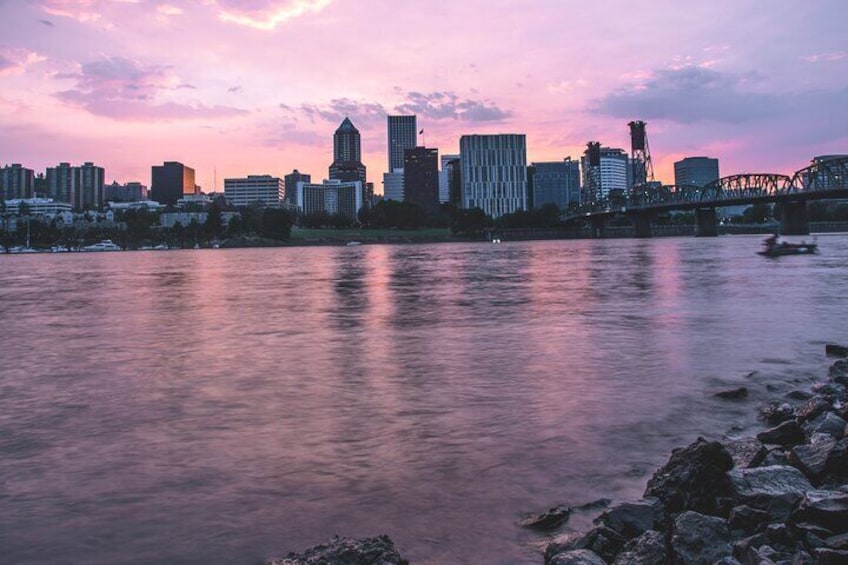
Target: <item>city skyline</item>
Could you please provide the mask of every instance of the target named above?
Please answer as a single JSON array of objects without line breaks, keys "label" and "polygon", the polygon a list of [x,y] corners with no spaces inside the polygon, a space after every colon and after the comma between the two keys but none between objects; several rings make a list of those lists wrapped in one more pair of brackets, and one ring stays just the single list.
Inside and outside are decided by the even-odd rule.
[{"label": "city skyline", "polygon": [[[341,0],[256,1],[248,4],[224,0],[162,2],[90,0],[44,0],[0,5],[0,16],[10,25],[0,45],[0,164],[20,163],[40,173],[60,162],[93,162],[106,169],[107,182],[149,181],[151,164],[177,160],[194,168],[204,191],[222,190],[222,179],[260,173],[281,176],[296,168],[321,180],[332,155],[332,132],[347,115],[362,133],[362,159],[377,190],[386,162],[386,115],[414,113],[427,136],[427,146],[456,154],[462,134],[526,133],[528,161],[553,161],[580,157],[587,141],[596,140],[609,147],[628,147],[628,120],[646,120],[656,176],[665,183],[673,182],[673,163],[687,156],[708,155],[721,159],[722,173],[787,172],[801,168],[815,155],[846,152],[848,111],[842,102],[848,95],[848,54],[838,18],[840,3],[774,2],[721,2],[679,10],[665,1],[605,9],[543,0],[524,6],[509,2],[435,3],[428,11],[375,0],[355,4]],[[390,13],[397,26],[384,26],[377,13]]]}]

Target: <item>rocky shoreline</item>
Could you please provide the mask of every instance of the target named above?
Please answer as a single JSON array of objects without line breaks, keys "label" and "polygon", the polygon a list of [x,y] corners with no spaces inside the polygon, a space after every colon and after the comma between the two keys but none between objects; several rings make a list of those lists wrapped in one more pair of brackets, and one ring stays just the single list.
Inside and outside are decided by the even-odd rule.
[{"label": "rocky shoreline", "polygon": [[[813,385],[810,391],[795,390],[759,409],[766,428],[754,437],[722,442],[699,439],[687,447],[674,449],[668,462],[651,476],[642,499],[609,507],[596,517],[590,530],[550,537],[544,551],[544,565],[659,565],[832,565],[848,563],[848,365],[848,347],[827,344],[826,354],[842,358],[831,364],[827,379]],[[388,536],[356,540],[337,538],[329,543],[267,563],[271,565],[406,565]],[[561,526],[575,510],[585,511],[608,506],[608,499],[577,507],[562,505],[522,520],[518,525],[548,532]],[[716,396],[731,401],[746,396],[746,389],[723,391]]]}]

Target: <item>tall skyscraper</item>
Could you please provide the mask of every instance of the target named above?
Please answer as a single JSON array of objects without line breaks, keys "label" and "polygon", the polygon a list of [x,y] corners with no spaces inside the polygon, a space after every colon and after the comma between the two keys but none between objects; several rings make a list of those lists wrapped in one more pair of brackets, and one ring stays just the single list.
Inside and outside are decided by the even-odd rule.
[{"label": "tall skyscraper", "polygon": [[86,162],[82,166],[74,168],[74,174],[78,176],[78,186],[77,199],[71,203],[75,209],[98,209],[103,206],[104,198],[105,171],[103,167],[96,166],[91,162]]},{"label": "tall skyscraper", "polygon": [[0,171],[0,200],[23,199],[29,199],[34,197],[34,188],[35,178],[33,170],[24,167],[20,164],[11,164],[3,167]]},{"label": "tall skyscraper", "polygon": [[78,190],[77,178],[70,163],[62,162],[58,166],[47,168],[46,175],[47,188],[49,197],[57,201],[71,204],[75,201]]},{"label": "tall skyscraper", "polygon": [[417,205],[427,214],[437,214],[439,205],[438,150],[434,148],[417,147],[404,150],[403,180],[404,192],[404,201]]},{"label": "tall skyscraper", "polygon": [[465,135],[460,138],[460,164],[462,179],[462,208],[480,207],[487,214],[496,218],[508,213],[527,209],[526,137],[522,134],[500,134],[496,135]]},{"label": "tall skyscraper", "polygon": [[550,162],[532,162],[533,175],[532,182],[532,206],[537,209],[546,204],[554,204],[561,210],[566,210],[571,203],[580,203],[580,175],[578,163],[568,158],[562,161]]},{"label": "tall skyscraper", "polygon": [[151,199],[162,204],[176,205],[178,200],[187,195],[196,194],[195,173],[194,169],[177,162],[165,162],[160,166],[152,166],[152,178],[150,194]]},{"label": "tall skyscraper", "polygon": [[393,116],[391,115],[387,117],[388,131],[388,172],[393,172],[397,169],[404,167],[404,151],[407,149],[414,149],[417,145],[417,117],[414,115],[407,115]]},{"label": "tall skyscraper", "polygon": [[448,164],[452,161],[459,159],[459,155],[453,154],[442,154],[440,158],[439,187],[439,203],[450,202],[450,184]]},{"label": "tall skyscraper", "polygon": [[285,200],[293,205],[297,205],[297,183],[300,182],[311,183],[311,175],[307,173],[301,173],[295,168],[292,173],[285,175],[284,179],[285,191]]},{"label": "tall skyscraper", "polygon": [[330,179],[346,182],[357,181],[361,182],[364,188],[366,181],[366,168],[361,162],[361,155],[360,134],[349,118],[346,117],[334,134],[334,159],[329,168]]},{"label": "tall skyscraper", "polygon": [[703,186],[711,182],[720,178],[719,173],[719,164],[718,159],[705,157],[688,157],[674,163],[675,185],[687,185]]}]

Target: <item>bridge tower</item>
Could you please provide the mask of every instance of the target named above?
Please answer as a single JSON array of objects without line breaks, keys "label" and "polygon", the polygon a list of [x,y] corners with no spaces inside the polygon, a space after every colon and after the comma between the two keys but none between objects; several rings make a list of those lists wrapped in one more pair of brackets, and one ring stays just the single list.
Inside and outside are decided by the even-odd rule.
[{"label": "bridge tower", "polygon": [[587,148],[584,153],[583,168],[583,188],[584,192],[583,199],[584,204],[599,201],[602,195],[601,184],[600,142],[594,141],[587,142]]},{"label": "bridge tower", "polygon": [[643,121],[632,121],[628,123],[630,129],[631,143],[631,173],[632,177],[631,186],[631,192],[636,187],[644,186],[654,181],[654,176],[651,159],[646,130],[646,123]]}]

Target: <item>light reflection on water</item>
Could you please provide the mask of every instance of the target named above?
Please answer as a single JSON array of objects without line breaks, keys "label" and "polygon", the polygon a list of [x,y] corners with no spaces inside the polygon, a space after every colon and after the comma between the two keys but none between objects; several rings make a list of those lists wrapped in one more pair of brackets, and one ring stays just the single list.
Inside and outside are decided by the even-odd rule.
[{"label": "light reflection on water", "polygon": [[[414,563],[539,563],[538,536],[514,526],[519,514],[561,503],[639,496],[650,473],[672,449],[702,435],[714,437],[751,428],[757,404],[808,383],[826,367],[822,342],[845,340],[848,236],[820,236],[822,255],[769,261],[756,256],[758,237],[381,246],[13,256],[0,256],[0,550],[11,563],[226,563],[250,563],[322,542],[335,534],[361,536],[388,533]],[[751,400],[739,404],[716,402],[711,392],[742,384],[751,388]]]}]

